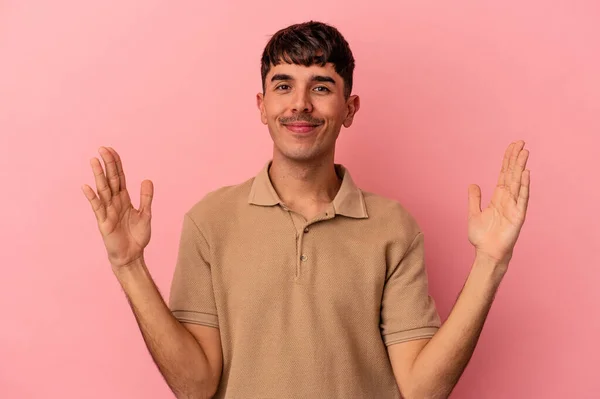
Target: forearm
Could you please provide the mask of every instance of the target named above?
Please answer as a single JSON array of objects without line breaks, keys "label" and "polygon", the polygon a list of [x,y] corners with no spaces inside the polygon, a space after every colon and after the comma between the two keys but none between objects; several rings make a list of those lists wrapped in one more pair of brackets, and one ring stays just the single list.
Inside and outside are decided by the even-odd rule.
[{"label": "forearm", "polygon": [[187,329],[174,317],[164,301],[148,271],[143,258],[128,266],[114,271],[126,295],[134,314],[147,347],[153,359],[168,385],[179,398],[202,398],[207,397],[212,393],[214,383],[207,358],[200,345]]},{"label": "forearm", "polygon": [[447,398],[457,383],[472,356],[484,324],[498,288],[506,270],[506,265],[499,265],[481,256],[477,256],[464,286],[447,320],[422,350],[415,360],[411,374],[412,388],[411,398]]}]

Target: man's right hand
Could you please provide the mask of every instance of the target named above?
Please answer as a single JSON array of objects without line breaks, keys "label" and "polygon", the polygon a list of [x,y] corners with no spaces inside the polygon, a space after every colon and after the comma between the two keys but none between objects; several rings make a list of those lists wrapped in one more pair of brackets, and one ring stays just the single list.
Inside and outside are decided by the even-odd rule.
[{"label": "man's right hand", "polygon": [[83,185],[82,190],[92,207],[106,248],[109,260],[115,272],[119,269],[130,264],[143,256],[143,251],[150,241],[151,231],[151,206],[153,194],[153,183],[149,180],[144,180],[141,185],[139,210],[133,208],[127,188],[121,160],[116,151],[109,147],[100,147],[99,152],[104,162],[106,174],[98,158],[94,158],[90,161],[98,194],[88,185]]}]

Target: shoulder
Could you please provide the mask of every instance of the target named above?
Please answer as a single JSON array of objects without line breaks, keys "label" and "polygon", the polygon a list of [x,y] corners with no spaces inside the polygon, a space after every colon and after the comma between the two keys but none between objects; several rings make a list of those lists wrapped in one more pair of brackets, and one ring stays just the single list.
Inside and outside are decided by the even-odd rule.
[{"label": "shoulder", "polygon": [[363,195],[369,219],[383,231],[388,231],[394,236],[403,240],[412,240],[422,231],[416,219],[406,207],[398,200],[386,197],[379,194],[361,190]]},{"label": "shoulder", "polygon": [[198,201],[191,206],[184,215],[190,218],[198,225],[205,224],[209,224],[213,221],[230,217],[238,209],[245,204],[247,204],[248,198],[254,177],[238,184],[220,187],[207,193]]}]

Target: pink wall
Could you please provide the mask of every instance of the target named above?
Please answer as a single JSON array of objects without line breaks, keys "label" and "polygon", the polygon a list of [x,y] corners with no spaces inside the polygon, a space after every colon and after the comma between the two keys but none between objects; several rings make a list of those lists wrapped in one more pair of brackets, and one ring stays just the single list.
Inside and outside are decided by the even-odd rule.
[{"label": "pink wall", "polygon": [[600,352],[599,287],[600,246],[598,173],[600,137],[600,4],[596,1],[516,1],[492,2],[368,1],[357,3],[323,0],[294,3],[253,2],[143,1],[5,1],[0,2],[0,169],[1,177],[0,266],[0,398],[163,398],[171,396],[147,352],[126,301],[109,267],[93,215],[79,187],[93,182],[88,162],[100,145],[111,145],[121,152],[136,205],[140,181],[149,177],[155,184],[153,235],[146,257],[161,292],[168,293],[183,213],[208,190],[242,181],[256,173],[271,154],[271,142],[255,108],[254,94],[260,90],[259,55],[269,36],[282,26],[312,18],[336,24],[351,43],[357,61],[355,93],[362,95],[362,107],[353,126],[339,140],[337,161],[347,165],[362,188],[399,199],[411,210],[425,230],[431,290],[445,319],[468,273],[473,253],[466,236],[467,184],[480,184],[486,202],[495,183],[503,150],[511,140],[524,138],[531,152],[532,194],[528,217],[512,263],[487,322],[479,346],[453,398],[598,398],[597,371]]}]

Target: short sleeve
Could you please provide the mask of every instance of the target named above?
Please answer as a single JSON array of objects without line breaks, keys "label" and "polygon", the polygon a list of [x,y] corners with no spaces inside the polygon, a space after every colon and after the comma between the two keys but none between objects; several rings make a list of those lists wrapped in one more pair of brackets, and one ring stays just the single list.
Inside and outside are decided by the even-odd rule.
[{"label": "short sleeve", "polygon": [[182,322],[198,324],[219,328],[211,275],[210,254],[209,244],[199,228],[189,215],[185,213],[182,227],[177,259],[170,290],[169,307],[176,319]]},{"label": "short sleeve", "polygon": [[385,346],[412,340],[432,337],[440,327],[440,319],[433,299],[428,293],[428,279],[424,259],[424,238],[422,232],[418,232],[401,260],[390,273],[384,287],[381,311],[381,332]]}]

